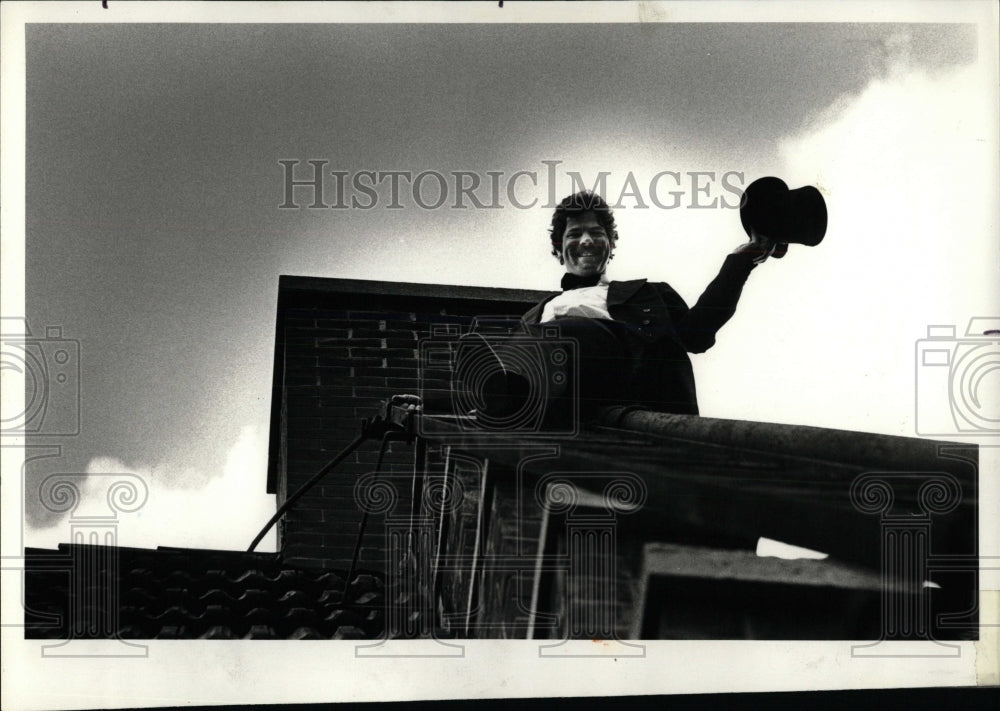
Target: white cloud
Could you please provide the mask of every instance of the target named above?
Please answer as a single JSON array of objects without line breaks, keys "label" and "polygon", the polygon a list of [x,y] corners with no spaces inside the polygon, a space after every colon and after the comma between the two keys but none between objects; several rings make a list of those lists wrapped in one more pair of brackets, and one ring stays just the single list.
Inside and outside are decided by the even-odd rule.
[{"label": "white cloud", "polygon": [[[107,486],[117,478],[100,475],[129,473],[141,479],[149,489],[146,504],[136,511],[118,514],[117,544],[121,546],[148,548],[160,546],[244,550],[275,510],[275,495],[265,494],[267,459],[266,436],[254,426],[244,426],[228,453],[222,474],[207,478],[207,484],[199,488],[179,488],[166,483],[182,479],[166,475],[162,468],[134,467],[112,457],[95,457],[87,466],[88,477],[81,489],[81,502],[74,515],[108,515],[110,511],[105,502]],[[41,530],[28,531],[28,543],[33,546],[52,547],[70,540],[70,523],[68,519],[53,527]],[[275,551],[275,533],[273,529],[255,549],[261,552]],[[206,481],[202,472],[186,480]]]},{"label": "white cloud", "polygon": [[859,94],[839,101],[810,129],[781,143],[783,177],[792,188],[812,183],[824,192],[830,214],[826,241],[812,249],[793,245],[785,261],[768,263],[752,275],[737,316],[722,335],[727,343],[741,343],[742,354],[726,347],[708,356],[713,371],[701,393],[705,414],[798,423],[915,436],[915,345],[927,332],[928,325],[953,324],[961,337],[971,317],[1000,315],[1000,293],[997,289],[998,242],[997,237],[998,191],[995,91],[983,62],[932,75],[895,65],[887,77],[874,80]]}]

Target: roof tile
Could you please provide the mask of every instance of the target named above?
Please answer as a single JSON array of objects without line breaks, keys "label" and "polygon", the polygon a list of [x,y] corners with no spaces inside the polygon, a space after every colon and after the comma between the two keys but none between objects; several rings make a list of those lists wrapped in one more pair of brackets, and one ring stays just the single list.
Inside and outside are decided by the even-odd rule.
[{"label": "roof tile", "polygon": [[[72,545],[63,544],[58,550],[26,549],[25,632],[28,638],[70,638],[72,625],[78,635],[135,639],[350,639],[375,638],[383,634],[384,583],[379,576],[362,571],[347,585],[345,571],[302,569],[289,565],[280,555],[176,548],[143,549]],[[79,594],[71,575],[81,560],[101,562],[98,570],[87,570],[87,586]]]}]

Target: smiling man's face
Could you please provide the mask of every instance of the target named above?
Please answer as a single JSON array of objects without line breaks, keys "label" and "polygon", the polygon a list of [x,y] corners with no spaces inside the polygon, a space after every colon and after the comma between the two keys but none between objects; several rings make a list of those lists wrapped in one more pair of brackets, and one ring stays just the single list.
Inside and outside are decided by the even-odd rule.
[{"label": "smiling man's face", "polygon": [[568,218],[562,241],[561,260],[569,273],[582,277],[603,273],[611,254],[611,245],[608,235],[600,224],[594,212],[588,211]]}]

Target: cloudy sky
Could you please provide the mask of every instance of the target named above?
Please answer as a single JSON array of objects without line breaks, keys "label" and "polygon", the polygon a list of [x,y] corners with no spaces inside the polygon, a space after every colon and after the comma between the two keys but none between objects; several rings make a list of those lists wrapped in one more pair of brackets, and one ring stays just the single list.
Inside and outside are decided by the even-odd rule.
[{"label": "cloudy sky", "polygon": [[[733,171],[737,187],[765,174],[820,187],[831,211],[827,239],[815,249],[799,247],[753,272],[738,312],[710,353],[694,358],[703,414],[915,436],[915,390],[947,385],[920,383],[914,350],[930,324],[952,324],[962,336],[971,316],[998,316],[996,66],[987,39],[971,24],[687,24],[389,25],[28,25],[26,37],[26,311],[33,334],[55,324],[81,345],[81,435],[61,441],[61,456],[40,461],[28,478],[27,544],[49,546],[68,539],[65,521],[32,505],[32,489],[48,472],[135,472],[150,482],[150,503],[119,530],[121,544],[243,548],[275,507],[264,487],[277,283],[282,275],[553,289],[562,273],[547,251],[548,190],[568,194],[573,170],[590,186],[605,170],[608,198],[618,198],[631,175],[646,206],[627,195],[617,213],[621,238],[610,276],[668,281],[692,304],[727,254],[745,238],[720,176]],[[308,190],[295,193],[302,209],[284,209],[282,160],[306,161],[328,160],[327,170],[472,172],[537,173],[538,187],[522,178],[516,199],[535,206],[521,210],[502,192],[502,208],[456,208],[421,209],[404,186],[401,209],[391,209],[384,189],[373,209],[307,209]],[[681,191],[677,208],[657,208],[648,198],[653,175],[674,170],[683,180],[659,189]],[[715,174],[699,180],[710,192],[696,196],[690,182],[693,170]],[[554,186],[543,161],[558,161]]]}]

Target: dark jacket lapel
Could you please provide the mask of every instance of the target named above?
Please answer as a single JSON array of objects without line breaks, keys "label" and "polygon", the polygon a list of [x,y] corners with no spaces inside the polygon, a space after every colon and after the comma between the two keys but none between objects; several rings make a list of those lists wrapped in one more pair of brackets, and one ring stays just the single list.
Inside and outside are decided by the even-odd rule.
[{"label": "dark jacket lapel", "polygon": [[646,279],[638,279],[634,280],[621,282],[617,281],[612,281],[609,286],[608,297],[608,307],[620,305],[629,300],[647,281]]},{"label": "dark jacket lapel", "polygon": [[556,293],[550,295],[534,306],[522,316],[522,322],[530,324],[535,324],[539,323],[545,306],[549,301],[559,295]]}]

